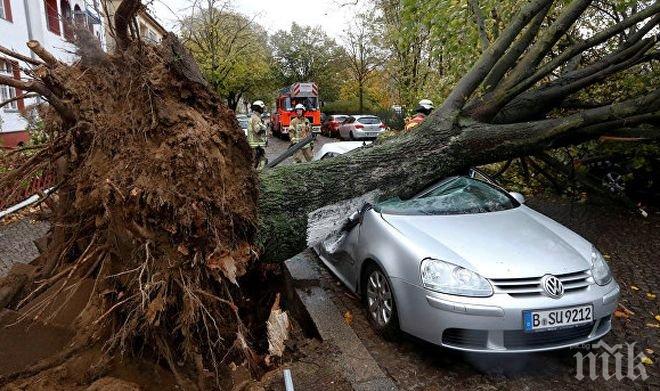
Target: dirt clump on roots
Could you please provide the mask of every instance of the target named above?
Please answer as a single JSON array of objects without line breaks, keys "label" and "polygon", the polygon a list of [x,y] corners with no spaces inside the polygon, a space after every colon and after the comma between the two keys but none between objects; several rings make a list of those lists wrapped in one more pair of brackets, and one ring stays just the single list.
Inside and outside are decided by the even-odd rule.
[{"label": "dirt clump on roots", "polygon": [[[39,267],[23,292],[31,292],[13,300],[14,310],[27,306],[35,297],[59,284],[53,298],[74,290],[85,281],[94,280],[90,298],[76,321],[73,345],[49,362],[0,379],[0,384],[53,369],[85,350],[96,349],[106,357],[148,357],[170,369],[179,384],[198,388],[217,387],[222,366],[231,361],[246,362],[255,370],[258,356],[250,347],[250,334],[240,319],[240,280],[257,254],[253,245],[256,233],[257,178],[252,167],[252,153],[231,111],[221,104],[221,99],[207,87],[193,61],[174,36],[170,34],[157,46],[135,40],[116,54],[106,54],[88,40],[81,42],[80,59],[71,66],[53,60],[38,46],[31,46],[44,62],[31,68],[31,75],[50,105],[40,108],[48,143],[31,151],[30,157],[9,154],[2,159],[15,159],[12,170],[0,174],[0,188],[9,189],[43,169],[55,171],[55,193],[48,201],[52,214],[46,251],[33,263]],[[44,309],[52,304],[34,305],[22,314],[20,321],[49,321]]]}]

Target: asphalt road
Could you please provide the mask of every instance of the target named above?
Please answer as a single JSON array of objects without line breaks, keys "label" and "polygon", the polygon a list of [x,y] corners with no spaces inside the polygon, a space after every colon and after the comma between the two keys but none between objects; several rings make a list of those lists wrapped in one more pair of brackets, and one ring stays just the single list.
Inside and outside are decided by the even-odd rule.
[{"label": "asphalt road", "polygon": [[[289,140],[284,140],[280,139],[276,136],[270,135],[268,145],[266,149],[266,156],[269,161],[271,161],[279,156],[287,150],[290,144]],[[336,139],[329,138],[318,134],[316,141],[314,143],[314,147],[313,151],[316,152],[320,147],[326,143],[331,142],[336,142],[340,140]],[[290,157],[280,164],[293,164],[293,159],[294,158]]]}]

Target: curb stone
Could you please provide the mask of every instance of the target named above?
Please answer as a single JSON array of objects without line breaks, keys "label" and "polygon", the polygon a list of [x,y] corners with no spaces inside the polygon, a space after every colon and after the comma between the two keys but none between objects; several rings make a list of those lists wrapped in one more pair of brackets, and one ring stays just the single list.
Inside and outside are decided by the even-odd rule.
[{"label": "curb stone", "polygon": [[350,326],[346,324],[339,310],[333,302],[330,295],[320,286],[321,266],[312,250],[308,249],[284,262],[287,295],[291,304],[291,309],[295,317],[303,321],[303,325],[313,330],[324,341],[330,342],[338,348],[340,352],[339,363],[344,377],[356,391],[387,390],[399,390],[394,382],[384,373]]}]

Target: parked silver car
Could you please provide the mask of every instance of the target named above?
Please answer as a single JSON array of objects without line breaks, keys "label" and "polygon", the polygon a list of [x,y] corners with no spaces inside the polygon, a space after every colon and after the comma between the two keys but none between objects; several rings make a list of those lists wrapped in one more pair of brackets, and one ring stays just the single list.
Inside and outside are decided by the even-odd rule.
[{"label": "parked silver car", "polygon": [[479,172],[472,171],[470,175],[447,178],[411,199],[392,199],[367,206],[351,215],[340,236],[329,238],[314,247],[321,259],[347,287],[361,295],[372,326],[385,337],[400,330],[432,343],[459,350],[482,352],[529,352],[564,348],[599,339],[610,331],[612,314],[618,304],[619,288],[600,252],[589,242],[567,228],[524,205],[524,197],[517,193],[509,193],[493,183],[475,178]]},{"label": "parked silver car", "polygon": [[341,140],[373,139],[377,138],[385,129],[386,127],[379,117],[371,115],[353,115],[346,118],[339,128],[339,136]]},{"label": "parked silver car", "polygon": [[249,118],[247,115],[243,114],[237,114],[236,116],[237,122],[238,120],[239,125],[247,137],[248,127]]}]

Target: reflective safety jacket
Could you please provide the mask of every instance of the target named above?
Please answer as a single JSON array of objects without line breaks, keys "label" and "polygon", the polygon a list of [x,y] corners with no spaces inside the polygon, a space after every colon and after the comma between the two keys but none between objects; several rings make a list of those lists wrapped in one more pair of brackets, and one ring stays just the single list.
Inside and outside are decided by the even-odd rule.
[{"label": "reflective safety jacket", "polygon": [[253,112],[249,121],[248,122],[248,129],[247,136],[249,145],[253,148],[260,147],[265,147],[267,143],[267,126],[263,122],[260,115],[255,112]]},{"label": "reflective safety jacket", "polygon": [[[290,122],[289,131],[289,135],[291,144],[295,144],[306,138],[311,132],[311,127],[310,123],[308,119],[304,117],[300,118],[295,116]],[[309,144],[302,148],[309,148],[312,146]]]},{"label": "reflective safety jacket", "polygon": [[416,115],[409,119],[408,120],[405,125],[405,130],[408,131],[412,129],[420,124],[425,120],[426,117],[427,116],[421,113],[417,113]]}]

